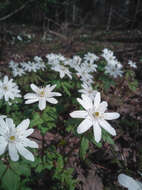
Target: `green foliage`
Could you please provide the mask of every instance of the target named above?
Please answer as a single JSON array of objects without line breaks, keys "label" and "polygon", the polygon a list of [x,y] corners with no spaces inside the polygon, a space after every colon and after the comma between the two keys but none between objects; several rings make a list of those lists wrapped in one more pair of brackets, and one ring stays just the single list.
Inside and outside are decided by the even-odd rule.
[{"label": "green foliage", "polygon": [[81,141],[80,150],[80,157],[84,160],[86,156],[87,151],[89,147],[89,141],[86,137],[82,137]]}]

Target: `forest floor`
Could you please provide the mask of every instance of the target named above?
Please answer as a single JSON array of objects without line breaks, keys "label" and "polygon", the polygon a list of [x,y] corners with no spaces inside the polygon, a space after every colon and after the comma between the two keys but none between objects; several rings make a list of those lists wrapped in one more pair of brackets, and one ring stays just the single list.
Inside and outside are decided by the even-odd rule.
[{"label": "forest floor", "polygon": [[[10,60],[23,61],[30,57],[37,56],[43,57],[47,54],[52,53],[62,54],[66,57],[71,57],[75,55],[79,55],[81,56],[88,52],[91,52],[99,55],[105,47],[113,51],[120,62],[126,64],[128,60],[132,60],[136,62],[138,67],[136,71],[136,79],[138,82],[138,86],[135,92],[125,93],[125,81],[123,81],[122,86],[118,89],[114,89],[117,96],[123,98],[123,106],[119,106],[119,99],[111,99],[113,91],[108,92],[108,96],[107,100],[118,108],[117,112],[121,113],[121,123],[122,129],[117,131],[119,135],[115,139],[115,144],[113,150],[109,144],[105,143],[102,148],[94,151],[90,158],[92,162],[89,168],[82,163],[76,170],[77,175],[81,182],[76,189],[83,190],[119,190],[124,189],[119,186],[117,179],[118,173],[126,173],[139,180],[142,181],[139,172],[142,172],[142,71],[142,41],[139,40],[140,32],[136,30],[132,31],[98,31],[86,29],[69,29],[64,31],[64,29],[54,32],[48,32],[44,31],[39,27],[23,25],[9,24],[6,30],[6,35],[2,52],[0,59],[0,70],[7,74],[7,66]],[[32,188],[36,190],[37,184]],[[40,188],[44,190],[44,187]]]}]

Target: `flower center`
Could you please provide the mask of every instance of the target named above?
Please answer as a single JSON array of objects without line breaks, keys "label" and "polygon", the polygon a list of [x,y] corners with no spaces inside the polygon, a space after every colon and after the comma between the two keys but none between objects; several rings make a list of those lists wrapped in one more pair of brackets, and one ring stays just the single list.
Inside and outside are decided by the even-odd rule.
[{"label": "flower center", "polygon": [[5,85],[4,84],[3,88],[6,92],[8,89],[9,88]]},{"label": "flower center", "polygon": [[43,90],[42,89],[39,93],[40,98],[41,97],[44,97],[45,95],[45,91]]},{"label": "flower center", "polygon": [[97,116],[98,118],[100,114],[98,113],[100,112],[94,112],[93,115],[96,119]]},{"label": "flower center", "polygon": [[15,139],[15,136],[10,136],[9,140],[10,139],[12,141],[16,140]]}]

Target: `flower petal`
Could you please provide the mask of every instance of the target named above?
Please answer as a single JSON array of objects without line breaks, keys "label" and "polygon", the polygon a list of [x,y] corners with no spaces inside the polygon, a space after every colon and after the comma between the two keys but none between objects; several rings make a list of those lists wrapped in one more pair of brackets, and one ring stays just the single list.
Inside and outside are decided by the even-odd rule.
[{"label": "flower petal", "polygon": [[93,129],[95,140],[97,143],[101,140],[102,135],[101,131],[101,127],[99,125],[97,121],[96,121],[94,122],[93,123]]},{"label": "flower petal", "polygon": [[19,157],[15,144],[16,143],[9,143],[8,145],[8,149],[9,155],[12,161],[18,161]]},{"label": "flower petal", "polygon": [[70,112],[70,116],[74,118],[86,118],[88,116],[88,112],[84,111],[75,111],[71,113]]},{"label": "flower petal", "polygon": [[6,124],[9,128],[10,130],[14,130],[15,128],[15,124],[14,124],[12,119],[10,118],[6,118]]},{"label": "flower petal", "polygon": [[34,103],[40,100],[37,98],[33,99],[30,99],[25,101],[25,104],[29,104]]},{"label": "flower petal", "polygon": [[104,101],[100,103],[98,109],[98,111],[104,113],[107,109],[108,103],[105,101]]},{"label": "flower petal", "polygon": [[37,94],[33,93],[28,93],[24,95],[24,99],[36,99],[37,98]]},{"label": "flower petal", "polygon": [[97,106],[99,106],[101,101],[101,97],[100,92],[97,92],[96,96],[95,94],[94,103],[94,107],[97,108],[99,107]]},{"label": "flower petal", "polygon": [[46,106],[46,102],[45,98],[41,98],[39,101],[39,108],[40,110],[44,110]]},{"label": "flower petal", "polygon": [[26,159],[32,161],[34,161],[34,157],[32,153],[25,148],[24,147],[22,144],[18,143],[19,144],[16,144],[17,149],[20,154]]},{"label": "flower petal", "polygon": [[92,121],[88,119],[84,119],[86,120],[83,120],[80,124],[77,129],[77,133],[80,134],[84,133],[85,132],[89,129],[90,129],[90,128],[92,125]]},{"label": "flower petal", "polygon": [[8,143],[6,142],[4,137],[0,136],[0,155],[2,155],[5,151]]},{"label": "flower petal", "polygon": [[8,130],[8,126],[7,126],[5,121],[3,120],[5,119],[0,118],[0,128],[6,129],[4,130],[7,131]]},{"label": "flower petal", "polygon": [[21,135],[22,137],[26,137],[30,135],[34,132],[34,128],[33,130],[32,128],[27,130],[22,134]]},{"label": "flower petal", "polygon": [[135,190],[133,189],[137,190],[141,188],[140,187],[136,180],[135,180],[131,177],[127,175],[123,174],[120,174],[118,177],[118,182],[123,186],[129,189],[130,190]]},{"label": "flower petal", "polygon": [[50,103],[55,104],[59,103],[58,102],[55,98],[47,98],[46,100]]},{"label": "flower petal", "polygon": [[101,126],[103,128],[109,133],[114,136],[116,135],[116,132],[114,128],[112,128],[110,124],[106,121],[102,119],[101,120],[100,118],[99,123]]},{"label": "flower petal", "polygon": [[62,94],[57,92],[51,92],[51,96],[62,96]]},{"label": "flower petal", "polygon": [[26,147],[34,148],[38,148],[38,144],[36,142],[32,141],[27,138],[23,138],[22,141],[23,146]]},{"label": "flower petal", "polygon": [[87,110],[91,108],[92,108],[93,104],[92,106],[92,102],[91,98],[90,98],[87,96],[83,94],[82,93],[82,97],[81,95],[82,99],[78,98],[77,99],[77,100],[82,106],[83,107]]},{"label": "flower petal", "polygon": [[33,91],[37,93],[38,92],[41,90],[34,84],[32,84],[30,85]]},{"label": "flower petal", "polygon": [[26,130],[29,126],[30,122],[30,120],[28,119],[23,120],[19,125],[18,125],[16,129],[22,131]]},{"label": "flower petal", "polygon": [[111,112],[113,113],[104,113],[103,115],[104,119],[109,120],[111,120],[116,119],[120,117],[120,114],[116,112]]}]

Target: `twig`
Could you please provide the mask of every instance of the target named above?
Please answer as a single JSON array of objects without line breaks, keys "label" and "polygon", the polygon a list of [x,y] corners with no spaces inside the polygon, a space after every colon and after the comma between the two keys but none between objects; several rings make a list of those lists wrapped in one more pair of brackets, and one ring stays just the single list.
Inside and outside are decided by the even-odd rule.
[{"label": "twig", "polygon": [[62,34],[56,32],[51,30],[48,30],[49,33],[61,38],[65,40],[67,40],[67,37]]},{"label": "twig", "polygon": [[25,8],[27,4],[30,4],[28,3],[32,2],[36,0],[29,0],[29,1],[25,3],[20,7],[9,14],[1,18],[0,17],[0,21],[3,21],[11,17],[17,13],[18,12]]}]

